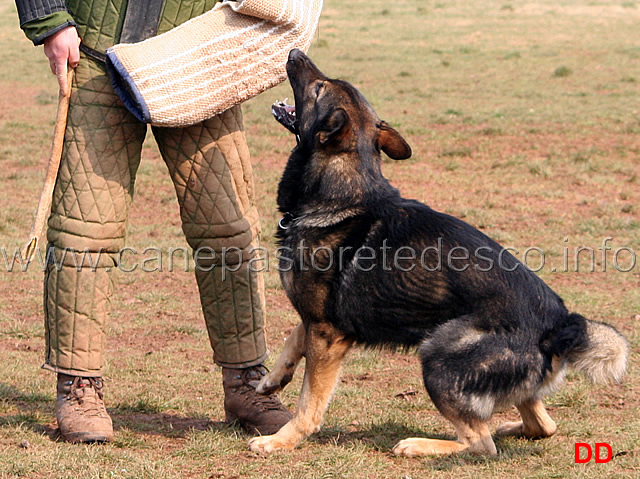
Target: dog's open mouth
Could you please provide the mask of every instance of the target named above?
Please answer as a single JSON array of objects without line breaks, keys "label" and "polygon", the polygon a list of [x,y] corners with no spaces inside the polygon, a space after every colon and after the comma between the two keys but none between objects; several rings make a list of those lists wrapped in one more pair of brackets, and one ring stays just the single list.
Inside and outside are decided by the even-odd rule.
[{"label": "dog's open mouth", "polygon": [[298,135],[298,129],[295,106],[286,104],[287,98],[283,101],[279,101],[275,102],[272,106],[272,113],[276,120],[280,123],[292,133]]}]

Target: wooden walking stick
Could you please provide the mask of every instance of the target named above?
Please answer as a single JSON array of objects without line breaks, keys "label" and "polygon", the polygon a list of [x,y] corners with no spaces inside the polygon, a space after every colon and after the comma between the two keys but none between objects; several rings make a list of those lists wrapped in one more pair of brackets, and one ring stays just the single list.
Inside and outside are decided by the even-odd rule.
[{"label": "wooden walking stick", "polygon": [[29,240],[22,250],[22,257],[24,261],[30,262],[38,246],[38,242],[45,222],[50,212],[53,191],[55,184],[61,159],[66,128],[67,118],[72,81],[74,69],[70,67],[67,74],[67,91],[66,95],[60,93],[58,102],[57,113],[52,146],[48,162],[47,170],[44,184],[38,204],[32,228],[30,233]]}]

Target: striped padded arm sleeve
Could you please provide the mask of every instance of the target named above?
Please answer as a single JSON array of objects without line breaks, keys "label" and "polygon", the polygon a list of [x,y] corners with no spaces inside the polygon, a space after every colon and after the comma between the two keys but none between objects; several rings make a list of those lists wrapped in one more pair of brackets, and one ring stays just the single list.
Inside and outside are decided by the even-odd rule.
[{"label": "striped padded arm sleeve", "polygon": [[16,4],[21,26],[27,23],[38,19],[59,11],[66,11],[66,8],[64,0],[16,0]]}]

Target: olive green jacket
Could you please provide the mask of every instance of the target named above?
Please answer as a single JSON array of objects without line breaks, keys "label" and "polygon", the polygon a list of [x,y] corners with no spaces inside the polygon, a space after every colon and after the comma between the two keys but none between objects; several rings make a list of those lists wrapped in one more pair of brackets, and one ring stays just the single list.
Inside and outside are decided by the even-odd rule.
[{"label": "olive green jacket", "polygon": [[[27,37],[37,45],[42,44],[47,37],[68,26],[76,26],[83,45],[92,50],[102,53],[108,48],[120,42],[123,34],[123,26],[137,13],[138,19],[133,24],[131,30],[146,30],[146,37],[166,32],[178,25],[211,9],[219,0],[150,0],[146,1],[132,0],[130,6],[128,0],[16,0],[21,26]],[[148,10],[140,15],[141,9]]]}]

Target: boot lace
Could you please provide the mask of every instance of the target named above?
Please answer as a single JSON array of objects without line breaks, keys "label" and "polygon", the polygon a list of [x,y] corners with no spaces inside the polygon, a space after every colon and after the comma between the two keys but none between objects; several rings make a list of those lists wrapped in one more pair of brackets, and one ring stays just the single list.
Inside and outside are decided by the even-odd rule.
[{"label": "boot lace", "polygon": [[[77,401],[78,405],[83,406],[82,410],[89,416],[95,416],[104,417],[107,413],[103,401],[103,381],[99,378],[89,378],[75,377],[71,385],[71,389],[67,399]],[[95,392],[95,396],[87,395],[87,389],[93,389]]]}]

